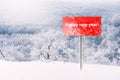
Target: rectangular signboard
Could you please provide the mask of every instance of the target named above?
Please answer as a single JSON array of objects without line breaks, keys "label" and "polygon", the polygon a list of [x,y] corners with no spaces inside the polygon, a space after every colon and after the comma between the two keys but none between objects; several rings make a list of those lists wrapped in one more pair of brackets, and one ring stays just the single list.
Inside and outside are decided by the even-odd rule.
[{"label": "rectangular signboard", "polygon": [[101,34],[101,17],[99,16],[77,16],[73,17],[69,16],[65,16],[67,17],[63,17],[63,25],[62,23],[63,27],[63,34],[66,36],[100,36]]}]

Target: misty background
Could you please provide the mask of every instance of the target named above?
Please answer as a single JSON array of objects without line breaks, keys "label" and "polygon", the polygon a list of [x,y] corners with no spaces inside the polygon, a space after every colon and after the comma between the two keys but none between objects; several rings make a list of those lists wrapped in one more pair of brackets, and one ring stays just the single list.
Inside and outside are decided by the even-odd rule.
[{"label": "misty background", "polygon": [[92,2],[74,1],[58,1],[52,0],[54,1],[30,0],[1,0],[0,3],[0,60],[15,61],[59,61],[70,62],[79,63],[79,37],[69,36],[63,36],[62,31],[62,17],[65,16],[101,16],[102,18],[102,35],[98,37],[93,37],[87,36],[83,37],[83,58],[85,63],[93,63],[102,64],[119,65],[120,63],[120,11],[120,7],[118,3],[112,3],[111,1],[106,3]]}]

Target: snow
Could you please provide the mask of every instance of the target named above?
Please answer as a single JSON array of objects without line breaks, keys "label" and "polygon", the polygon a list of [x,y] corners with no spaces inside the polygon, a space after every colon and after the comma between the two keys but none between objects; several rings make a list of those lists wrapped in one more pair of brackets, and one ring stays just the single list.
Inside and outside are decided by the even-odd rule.
[{"label": "snow", "polygon": [[[101,16],[102,18],[102,35],[99,37],[88,37],[90,36],[83,37],[83,56],[84,62],[89,63],[103,64],[116,65],[120,65],[120,6],[118,1],[116,0],[112,2],[107,3],[103,1],[100,1],[104,3],[105,4],[99,4],[99,1],[94,2],[95,0],[91,1],[86,0],[80,1],[82,0],[76,0],[73,2],[66,0],[62,1],[58,0],[58,1],[51,0],[50,2],[45,0],[45,2],[42,0],[0,0],[0,58],[1,60],[14,61],[33,61],[37,60],[42,61],[46,61],[46,59],[42,56],[45,56],[48,52],[50,56],[50,61],[56,61],[71,62],[78,63],[79,61],[79,37],[75,36],[67,37],[69,36],[63,36],[62,33],[62,17],[65,16]],[[50,49],[48,49],[49,44],[50,45],[51,45]],[[84,1],[85,5],[81,3]]]},{"label": "snow", "polygon": [[98,65],[85,64],[83,65],[83,69],[84,70],[80,71],[79,64],[71,63],[54,62],[50,63],[40,62],[14,62],[0,61],[0,80],[120,80],[119,73],[120,75],[120,67],[114,66]]}]

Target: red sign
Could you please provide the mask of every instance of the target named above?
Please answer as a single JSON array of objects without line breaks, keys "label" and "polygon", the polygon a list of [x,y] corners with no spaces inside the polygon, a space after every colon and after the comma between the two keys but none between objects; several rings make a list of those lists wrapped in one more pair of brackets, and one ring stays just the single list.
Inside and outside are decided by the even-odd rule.
[{"label": "red sign", "polygon": [[69,17],[65,16],[67,17],[63,17],[63,34],[66,36],[100,36],[101,34],[101,17],[99,16],[83,16],[73,17]]}]

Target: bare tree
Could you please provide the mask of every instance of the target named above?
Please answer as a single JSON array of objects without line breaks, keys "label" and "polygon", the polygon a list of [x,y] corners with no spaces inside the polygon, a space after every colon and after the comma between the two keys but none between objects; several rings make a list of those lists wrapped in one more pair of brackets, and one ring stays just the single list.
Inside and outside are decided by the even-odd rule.
[{"label": "bare tree", "polygon": [[40,53],[38,56],[39,59],[42,55],[45,59],[50,59],[50,54],[49,53],[53,44],[54,40],[53,38],[50,42],[51,43],[47,46],[47,50],[49,51],[44,51],[42,50],[38,53]]},{"label": "bare tree", "polygon": [[3,54],[1,50],[0,51],[1,56],[5,59],[5,55]]},{"label": "bare tree", "polygon": [[114,59],[117,60],[117,65],[119,63],[120,59],[120,53],[118,52],[118,48],[116,48],[113,50],[114,52],[106,55],[107,58],[108,56],[108,58],[112,63]]}]

